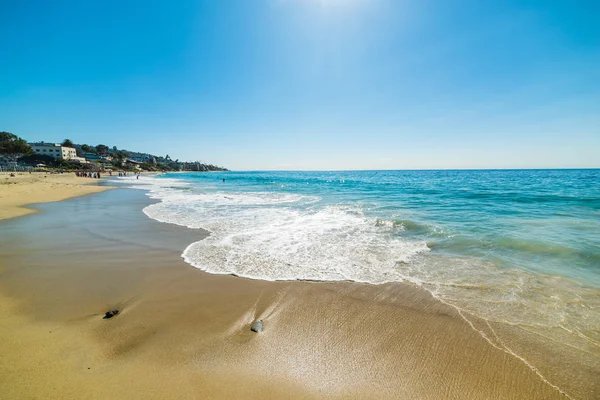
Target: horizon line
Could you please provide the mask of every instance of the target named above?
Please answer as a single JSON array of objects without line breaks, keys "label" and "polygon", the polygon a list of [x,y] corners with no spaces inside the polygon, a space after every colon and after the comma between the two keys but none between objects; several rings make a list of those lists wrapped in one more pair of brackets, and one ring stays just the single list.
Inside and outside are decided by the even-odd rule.
[{"label": "horizon line", "polygon": [[543,170],[600,170],[600,167],[553,167],[551,168],[431,168],[409,169],[228,169],[228,171],[172,171],[175,172],[364,172],[375,171],[379,172],[402,171],[521,171],[530,170],[528,171]]}]

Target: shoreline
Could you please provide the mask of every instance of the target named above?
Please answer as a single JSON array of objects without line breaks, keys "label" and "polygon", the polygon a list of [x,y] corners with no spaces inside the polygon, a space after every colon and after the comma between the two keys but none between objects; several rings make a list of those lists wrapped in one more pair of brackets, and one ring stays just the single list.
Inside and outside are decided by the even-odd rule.
[{"label": "shoreline", "polygon": [[[485,331],[490,338],[501,330],[496,326],[476,318],[469,322],[459,311],[431,297],[425,290],[402,283],[373,285],[352,282],[260,281],[225,275],[212,275],[192,267],[179,258],[184,247],[203,232],[156,222],[142,213],[140,205],[152,202],[141,193],[126,190],[39,206],[65,216],[88,216],[81,231],[67,236],[70,249],[52,245],[54,238],[44,236],[45,226],[60,218],[45,212],[33,218],[4,221],[17,239],[19,232],[36,232],[28,244],[14,242],[0,276],[3,354],[18,355],[1,375],[11,378],[0,382],[3,393],[18,394],[10,381],[18,378],[25,368],[36,376],[26,392],[48,398],[47,387],[51,384],[41,371],[53,359],[60,358],[59,376],[67,377],[73,387],[61,387],[56,398],[77,398],[78,393],[90,398],[140,398],[149,393],[194,398],[194,393],[221,398],[240,398],[259,390],[267,398],[440,398],[449,397],[564,398],[515,357],[506,353],[476,331]],[[103,204],[122,207],[99,222],[94,212]],[[47,343],[47,329],[57,334],[50,348],[23,348],[18,344]],[[257,335],[248,331],[254,319],[264,319],[266,331]],[[115,306],[124,312],[107,322],[101,319],[102,313]],[[102,371],[90,380],[81,360]],[[162,380],[164,373],[175,382],[185,382],[193,391]],[[86,256],[85,269],[77,265],[82,250]],[[103,226],[119,220],[119,230]],[[25,339],[17,338],[14,332],[25,333]],[[23,350],[32,360],[20,359]],[[587,394],[597,393],[593,384]],[[231,389],[232,380],[241,384]],[[139,380],[128,388],[129,380]],[[92,241],[94,252],[86,247]],[[104,379],[114,383],[103,385]]]},{"label": "shoreline", "polygon": [[31,173],[19,172],[12,177],[10,172],[1,172],[0,178],[0,220],[9,219],[36,213],[37,211],[29,206],[39,203],[54,202],[105,191],[114,188],[110,186],[98,186],[104,179],[98,179],[78,177],[72,173],[54,174],[43,172],[35,172]]}]

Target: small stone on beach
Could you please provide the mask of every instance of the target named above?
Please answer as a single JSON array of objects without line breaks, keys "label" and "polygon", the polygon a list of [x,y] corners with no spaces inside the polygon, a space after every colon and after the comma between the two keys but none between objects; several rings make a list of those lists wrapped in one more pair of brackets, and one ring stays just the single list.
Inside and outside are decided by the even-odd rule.
[{"label": "small stone on beach", "polygon": [[263,328],[263,324],[262,320],[258,320],[253,323],[251,327],[251,331],[258,333],[262,332]]},{"label": "small stone on beach", "polygon": [[119,310],[117,309],[115,310],[111,310],[106,312],[103,318],[104,319],[109,319],[115,316],[119,313]]}]

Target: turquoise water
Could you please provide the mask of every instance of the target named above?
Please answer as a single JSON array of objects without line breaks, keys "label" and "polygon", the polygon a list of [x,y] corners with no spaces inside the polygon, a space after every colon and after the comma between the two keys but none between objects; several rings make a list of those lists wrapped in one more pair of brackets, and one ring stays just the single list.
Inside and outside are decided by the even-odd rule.
[{"label": "turquoise water", "polygon": [[600,170],[490,170],[486,171],[385,171],[176,173],[130,181],[134,186],[150,189],[150,196],[161,201],[144,209],[147,215],[159,221],[210,230],[209,239],[190,244],[183,255],[187,262],[208,272],[232,274],[257,279],[350,280],[375,284],[400,281],[422,286],[443,301],[482,317],[511,323],[558,327],[586,338],[598,345],[600,294]]}]

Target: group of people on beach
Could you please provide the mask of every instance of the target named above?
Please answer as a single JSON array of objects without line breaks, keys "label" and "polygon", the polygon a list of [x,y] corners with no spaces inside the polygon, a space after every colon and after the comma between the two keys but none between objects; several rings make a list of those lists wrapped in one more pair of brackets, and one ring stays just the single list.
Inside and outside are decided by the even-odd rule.
[{"label": "group of people on beach", "polygon": [[[83,177],[99,179],[101,178],[101,172],[99,171],[93,171],[87,172],[81,171],[77,171],[76,174],[77,177]],[[128,176],[127,172],[123,171],[119,171],[118,174],[119,177],[124,177]],[[139,179],[140,175],[139,171],[138,173],[135,173],[137,179]],[[111,177],[112,175],[112,171],[109,170],[108,173]]]},{"label": "group of people on beach", "polygon": [[101,174],[100,171],[95,171],[87,172],[77,171],[76,174],[77,177],[83,177],[99,179],[101,178]]}]

